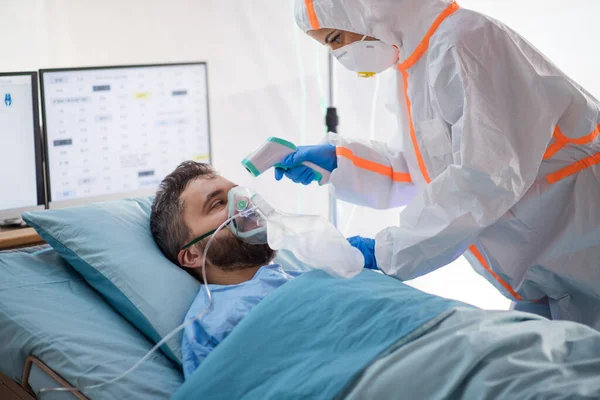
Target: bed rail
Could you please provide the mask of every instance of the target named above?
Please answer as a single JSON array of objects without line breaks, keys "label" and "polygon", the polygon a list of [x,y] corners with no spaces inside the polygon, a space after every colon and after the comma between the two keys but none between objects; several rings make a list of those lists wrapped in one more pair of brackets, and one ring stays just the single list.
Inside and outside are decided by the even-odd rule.
[{"label": "bed rail", "polygon": [[0,228],[0,250],[6,250],[20,248],[44,243],[43,239],[37,234],[33,228],[10,229]]},{"label": "bed rail", "polygon": [[[39,359],[33,356],[29,356],[26,361],[21,382],[21,386],[30,393],[34,393],[32,389],[28,382],[29,377],[31,372],[31,369],[34,364],[38,367],[45,373],[57,382],[61,386],[67,388],[73,387],[72,385],[49,367]],[[75,397],[81,400],[89,400],[81,391],[77,390],[71,392]]]}]

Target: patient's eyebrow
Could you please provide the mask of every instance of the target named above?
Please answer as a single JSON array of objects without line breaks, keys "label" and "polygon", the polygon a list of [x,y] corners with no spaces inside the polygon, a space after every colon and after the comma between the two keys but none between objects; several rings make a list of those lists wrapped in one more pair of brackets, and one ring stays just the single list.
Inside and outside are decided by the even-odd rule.
[{"label": "patient's eyebrow", "polygon": [[212,199],[221,195],[225,192],[224,191],[223,189],[216,189],[208,194],[206,197],[203,207],[203,210],[206,214],[208,211],[207,207],[208,207]]}]

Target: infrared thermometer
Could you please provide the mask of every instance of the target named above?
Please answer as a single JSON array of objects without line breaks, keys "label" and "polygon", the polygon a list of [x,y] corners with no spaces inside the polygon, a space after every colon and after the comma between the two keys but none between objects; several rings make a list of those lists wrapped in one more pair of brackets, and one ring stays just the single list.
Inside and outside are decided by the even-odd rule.
[{"label": "infrared thermometer", "polygon": [[[275,137],[269,137],[266,142],[255,151],[242,160],[242,164],[249,173],[256,177],[273,167],[278,167],[286,169],[280,163],[286,156],[296,151],[297,147],[292,143],[283,139]],[[315,171],[316,181],[321,185],[325,184],[329,181],[330,173],[329,171],[313,163],[305,161],[301,164]]]}]

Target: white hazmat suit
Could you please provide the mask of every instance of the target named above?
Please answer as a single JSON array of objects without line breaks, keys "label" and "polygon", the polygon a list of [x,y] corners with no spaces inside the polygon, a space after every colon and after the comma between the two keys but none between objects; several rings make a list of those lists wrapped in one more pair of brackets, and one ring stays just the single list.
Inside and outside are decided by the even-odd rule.
[{"label": "white hazmat suit", "polygon": [[337,198],[378,209],[408,205],[400,214],[399,224],[381,231],[375,238],[377,263],[385,273],[407,281],[446,265],[464,253],[474,269],[514,301],[538,301],[547,296],[553,318],[579,322],[600,329],[600,108],[597,100],[569,78],[523,38],[499,22],[445,0],[297,0],[296,21],[305,32],[321,28],[334,28],[371,36],[400,49],[395,94],[402,152],[383,142],[361,142],[334,135],[329,138],[337,148],[338,167],[330,176]]}]

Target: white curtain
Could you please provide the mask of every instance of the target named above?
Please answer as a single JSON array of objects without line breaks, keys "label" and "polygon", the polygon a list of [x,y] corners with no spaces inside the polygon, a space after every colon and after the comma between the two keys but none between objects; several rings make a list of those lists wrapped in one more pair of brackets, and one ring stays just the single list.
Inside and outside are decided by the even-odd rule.
[{"label": "white curtain", "polygon": [[257,179],[251,178],[239,162],[269,136],[280,136],[299,144],[320,142],[325,132],[323,108],[327,91],[326,50],[298,30],[293,21],[293,0],[1,0],[0,5],[0,25],[2,29],[0,71],[32,70],[49,68],[191,61],[208,61],[210,117],[214,166],[225,176],[238,183],[254,187],[277,206],[285,210],[328,215],[328,189],[316,187],[305,188],[288,182],[273,184],[272,172]]}]

